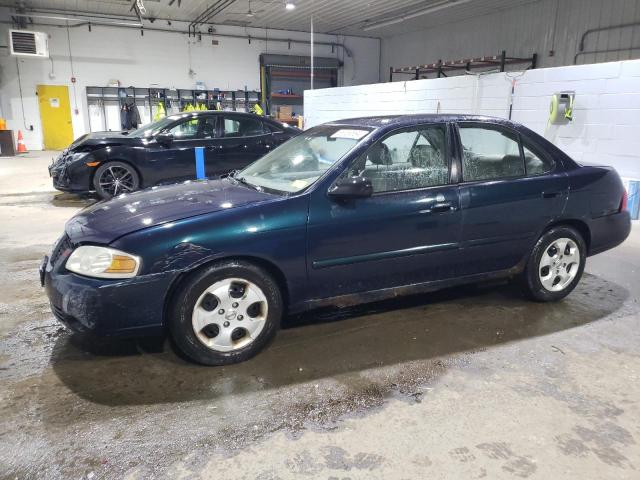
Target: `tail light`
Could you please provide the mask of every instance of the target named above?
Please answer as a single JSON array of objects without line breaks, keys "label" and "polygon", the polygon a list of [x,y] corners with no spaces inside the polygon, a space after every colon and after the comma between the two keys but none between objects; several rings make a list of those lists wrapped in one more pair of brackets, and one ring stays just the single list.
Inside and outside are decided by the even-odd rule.
[{"label": "tail light", "polygon": [[623,189],[623,193],[620,205],[620,207],[619,211],[621,212],[627,210],[628,198],[628,194],[626,189]]}]

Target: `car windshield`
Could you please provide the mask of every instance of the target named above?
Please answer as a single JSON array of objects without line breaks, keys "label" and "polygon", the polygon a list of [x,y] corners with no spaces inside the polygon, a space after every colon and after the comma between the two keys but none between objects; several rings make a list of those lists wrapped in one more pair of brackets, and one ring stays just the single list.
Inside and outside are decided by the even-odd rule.
[{"label": "car windshield", "polygon": [[171,115],[173,116],[164,117],[156,121],[143,126],[129,133],[128,136],[132,137],[141,138],[146,138],[152,136],[156,134],[168,126],[183,117],[179,115]]},{"label": "car windshield", "polygon": [[312,184],[356,145],[371,130],[360,127],[350,127],[325,125],[313,128],[288,141],[241,171],[235,174],[234,178],[258,187],[289,193],[297,193]]}]

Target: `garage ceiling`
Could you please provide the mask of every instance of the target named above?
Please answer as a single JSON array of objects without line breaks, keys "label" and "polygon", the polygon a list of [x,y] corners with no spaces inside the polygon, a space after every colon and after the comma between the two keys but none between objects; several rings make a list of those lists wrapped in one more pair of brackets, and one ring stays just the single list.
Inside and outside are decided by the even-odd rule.
[{"label": "garage ceiling", "polygon": [[[309,31],[309,21],[312,13],[316,32],[377,37],[384,37],[441,24],[492,13],[496,11],[539,0],[337,0],[291,0],[297,7],[292,10],[285,10],[285,0],[142,0],[146,13],[143,17],[144,24],[150,19],[192,22],[210,8],[218,11],[207,20],[206,24],[237,25],[264,28]],[[136,18],[136,13],[132,10],[133,0],[0,0],[0,6],[23,7],[27,13],[34,10],[60,14],[78,14]],[[250,9],[253,15],[247,15]]]}]

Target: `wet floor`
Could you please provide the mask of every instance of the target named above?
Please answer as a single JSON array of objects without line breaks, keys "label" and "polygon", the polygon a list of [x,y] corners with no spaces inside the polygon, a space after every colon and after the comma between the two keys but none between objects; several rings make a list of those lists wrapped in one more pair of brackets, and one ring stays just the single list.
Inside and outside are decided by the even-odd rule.
[{"label": "wet floor", "polygon": [[[638,264],[640,253],[637,243],[593,259],[595,266],[569,298],[555,305],[526,302],[515,287],[505,283],[465,287],[345,309],[326,309],[288,319],[269,349],[243,364],[214,368],[196,366],[178,356],[167,338],[94,342],[68,333],[53,318],[37,281],[37,265],[50,246],[29,233],[29,225],[37,221],[53,240],[59,233],[52,226],[92,200],[38,192],[4,197],[0,203],[0,219],[26,228],[0,235],[0,478],[427,478],[415,472],[429,472],[432,478],[552,478],[546,473],[556,473],[555,478],[604,478],[634,478],[640,463],[636,442],[640,440],[639,391],[640,369]],[[554,425],[550,433],[536,430],[550,422]],[[577,475],[581,467],[597,475]],[[416,450],[412,435],[425,447]]]}]

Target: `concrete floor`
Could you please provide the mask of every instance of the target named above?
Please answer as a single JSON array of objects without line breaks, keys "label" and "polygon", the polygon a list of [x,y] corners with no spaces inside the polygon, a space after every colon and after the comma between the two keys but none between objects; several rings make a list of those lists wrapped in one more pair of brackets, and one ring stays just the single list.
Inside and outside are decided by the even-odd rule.
[{"label": "concrete floor", "polygon": [[90,201],[54,192],[45,173],[51,154],[33,154],[16,159],[0,159],[0,444],[0,478],[101,478],[314,479],[517,478],[640,479],[640,229],[636,224],[629,240],[617,249],[590,259],[581,285],[564,302],[543,305],[525,302],[514,288],[505,285],[462,288],[339,311],[321,311],[290,320],[269,349],[247,363],[223,368],[204,368],[183,361],[164,340],[120,341],[91,344],[71,335],[55,322],[37,278],[37,264],[63,229],[64,221]]}]

